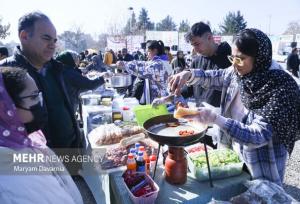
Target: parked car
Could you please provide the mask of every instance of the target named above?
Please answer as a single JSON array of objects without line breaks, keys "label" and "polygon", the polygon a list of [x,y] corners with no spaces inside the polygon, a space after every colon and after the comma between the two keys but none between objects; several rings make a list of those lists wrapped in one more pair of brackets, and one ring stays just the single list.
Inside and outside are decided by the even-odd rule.
[{"label": "parked car", "polygon": [[273,59],[278,62],[285,63],[287,62],[288,53],[284,53],[283,55],[277,54],[273,54]]}]

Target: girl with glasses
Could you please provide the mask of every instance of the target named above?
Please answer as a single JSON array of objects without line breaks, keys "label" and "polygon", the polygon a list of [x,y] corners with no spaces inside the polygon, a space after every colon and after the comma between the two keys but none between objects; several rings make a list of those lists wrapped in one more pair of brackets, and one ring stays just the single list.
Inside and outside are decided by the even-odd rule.
[{"label": "girl with glasses", "polygon": [[222,90],[221,109],[221,114],[217,114],[212,109],[204,108],[199,108],[199,115],[193,119],[199,122],[215,124],[220,128],[221,133],[219,139],[219,143],[229,145],[238,152],[248,168],[253,179],[266,179],[282,186],[286,165],[287,156],[292,152],[295,142],[299,137],[300,123],[300,92],[297,84],[291,76],[283,70],[276,62],[272,61],[272,47],[270,39],[262,31],[255,29],[244,29],[235,38],[231,56],[229,58],[233,66],[224,70],[208,71],[199,70],[185,71],[173,77],[170,81],[170,85],[173,92],[178,93],[183,84],[199,84],[204,87]]}]

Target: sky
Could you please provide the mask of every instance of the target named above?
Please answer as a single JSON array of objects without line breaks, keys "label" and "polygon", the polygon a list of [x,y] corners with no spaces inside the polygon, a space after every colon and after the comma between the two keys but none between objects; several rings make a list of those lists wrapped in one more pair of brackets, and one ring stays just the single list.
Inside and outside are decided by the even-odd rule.
[{"label": "sky", "polygon": [[224,17],[230,12],[235,12],[239,10],[247,22],[247,26],[257,28],[269,34],[279,35],[283,33],[287,27],[288,23],[292,21],[300,21],[300,0],[248,0],[246,1],[238,0],[146,0],[54,0],[2,0],[0,8],[0,16],[4,24],[11,23],[10,36],[1,42],[9,42],[13,40],[18,43],[17,29],[17,25],[19,17],[28,12],[38,10],[46,14],[51,19],[57,30],[57,33],[60,34],[75,27],[80,27],[83,32],[91,34],[95,38],[101,33],[107,32],[112,25],[123,27],[130,16],[130,12],[128,8],[132,6],[137,18],[142,8],[146,8],[151,21],[156,23],[160,21],[168,15],[170,15],[178,27],[180,20],[188,20],[191,25],[202,20],[210,22],[212,29],[219,30],[219,26],[223,21]]}]

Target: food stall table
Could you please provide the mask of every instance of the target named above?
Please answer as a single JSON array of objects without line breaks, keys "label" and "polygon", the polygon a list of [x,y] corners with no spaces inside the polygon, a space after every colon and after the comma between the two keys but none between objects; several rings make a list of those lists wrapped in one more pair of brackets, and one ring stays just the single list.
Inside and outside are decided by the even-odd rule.
[{"label": "food stall table", "polygon": [[109,174],[107,173],[103,173],[99,174],[93,167],[90,163],[86,163],[85,165],[84,163],[83,169],[80,174],[83,178],[87,184],[93,195],[97,204],[109,204],[110,202],[110,192],[109,185],[110,187],[109,178]]},{"label": "food stall table", "polygon": [[[187,203],[191,204],[195,203],[196,204],[207,203],[213,198],[221,200],[228,200],[232,197],[240,194],[245,191],[246,191],[246,187],[243,186],[243,182],[250,179],[250,175],[244,172],[238,176],[226,178],[227,179],[214,180],[214,186],[212,189],[210,186],[209,181],[203,182],[198,181],[189,174],[188,175],[187,182],[183,185],[172,185],[167,182],[164,177],[163,168],[160,166],[157,170],[155,180],[159,187],[159,191],[158,196],[155,203],[162,204]],[[122,172],[117,172],[110,174],[111,203],[126,204],[132,203],[129,196],[122,178]]]}]

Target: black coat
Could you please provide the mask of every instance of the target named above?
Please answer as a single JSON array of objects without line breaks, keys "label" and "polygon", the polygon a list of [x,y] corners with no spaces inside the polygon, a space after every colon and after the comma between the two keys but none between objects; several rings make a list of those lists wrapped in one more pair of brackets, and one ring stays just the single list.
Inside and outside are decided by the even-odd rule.
[{"label": "black coat", "polygon": [[67,90],[70,100],[71,103],[73,107],[73,109],[74,113],[77,109],[79,104],[79,97],[80,93],[86,91],[94,89],[100,86],[105,82],[103,78],[102,77],[96,78],[98,79],[91,80],[86,77],[82,76],[81,72],[77,68],[69,67],[65,67],[63,73],[66,85]]},{"label": "black coat", "polygon": [[[65,146],[65,148],[74,147],[81,147],[81,140],[82,140],[80,131],[76,120],[71,101],[68,95],[67,89],[64,81],[63,72],[64,68],[62,63],[52,59],[44,66],[48,68],[46,69],[51,69],[55,79],[55,81],[60,89],[62,94],[61,94],[65,103],[66,112],[68,113],[70,118],[71,118],[74,135],[70,139],[67,144],[73,144],[69,146]],[[22,54],[19,47],[17,47],[14,52],[12,56],[1,61],[0,62],[0,66],[5,66],[18,67],[26,69],[31,77],[34,79],[40,91],[42,92],[47,109],[51,104],[46,100],[48,96],[46,90],[47,84],[44,77],[42,73],[38,72],[38,70],[30,64]],[[57,141],[52,141],[55,136],[55,130],[51,129],[49,122],[42,130],[45,135],[47,139],[47,145],[50,147],[56,147],[56,145],[53,146],[53,143],[57,144]],[[51,120],[48,114],[48,121]],[[52,106],[56,106],[53,103]],[[52,120],[56,120],[53,117]]]},{"label": "black coat", "polygon": [[290,53],[287,59],[287,69],[290,70],[297,71],[299,70],[299,66],[300,62],[298,54],[291,53],[291,55]]}]

